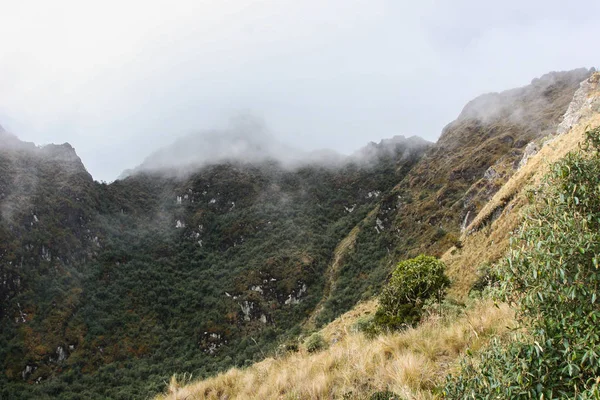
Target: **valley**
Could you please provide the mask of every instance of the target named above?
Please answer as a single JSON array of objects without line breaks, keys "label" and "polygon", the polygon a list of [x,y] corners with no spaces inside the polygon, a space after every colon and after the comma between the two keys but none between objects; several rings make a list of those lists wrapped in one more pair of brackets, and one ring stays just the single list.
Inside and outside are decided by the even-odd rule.
[{"label": "valley", "polygon": [[[474,301],[469,295],[480,276],[480,267],[496,263],[509,250],[509,236],[521,223],[520,211],[526,203],[525,186],[539,183],[549,162],[559,161],[582,140],[585,126],[598,126],[597,75],[592,69],[548,73],[522,88],[484,95],[467,104],[456,120],[447,125],[436,143],[402,135],[370,144],[351,156],[325,157],[295,153],[261,135],[258,142],[227,131],[184,141],[150,156],[146,162],[110,184],[94,181],[70,144],[39,146],[21,141],[0,128],[0,283],[0,398],[122,399],[145,398],[163,394],[164,398],[354,398],[389,389],[408,398],[430,398],[466,351],[484,347],[494,335],[504,335],[515,316],[505,304],[496,309],[488,300]],[[421,254],[442,257],[452,282],[447,295],[455,308],[407,331],[375,338],[377,345],[352,330],[358,319],[375,313],[377,296],[397,263]],[[330,348],[314,355],[302,348],[302,339],[321,331]],[[171,377],[185,374],[187,380],[209,379],[187,387]],[[218,156],[206,162],[194,159],[193,154],[210,155],[209,143]],[[282,356],[281,349],[299,345],[299,352]],[[234,137],[236,152],[228,154],[227,139]],[[301,386],[305,380],[317,380],[311,390]],[[345,370],[363,360],[364,368]],[[337,371],[322,380],[323,371]]]}]

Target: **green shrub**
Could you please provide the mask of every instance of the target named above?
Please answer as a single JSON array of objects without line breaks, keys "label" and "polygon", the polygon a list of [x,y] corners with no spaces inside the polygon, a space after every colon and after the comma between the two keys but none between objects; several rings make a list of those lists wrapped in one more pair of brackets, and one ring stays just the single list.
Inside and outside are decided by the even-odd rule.
[{"label": "green shrub", "polygon": [[286,353],[294,353],[299,351],[299,347],[297,342],[292,340],[290,340],[281,345],[281,349]]},{"label": "green shrub", "polygon": [[317,333],[314,333],[306,340],[305,344],[306,350],[311,353],[320,351],[326,348],[327,345],[325,340],[324,339],[321,334]]},{"label": "green shrub", "polygon": [[436,298],[440,301],[450,280],[445,276],[445,266],[443,262],[431,256],[420,256],[399,263],[393,272],[391,278],[383,290],[380,297],[380,306],[374,318],[376,324],[393,329],[415,325],[420,319],[423,306],[427,299]]},{"label": "green shrub", "polygon": [[478,270],[477,276],[477,280],[473,284],[470,289],[469,295],[476,296],[482,293],[488,289],[494,287],[498,285],[500,279],[496,270],[486,263],[480,266]]},{"label": "green shrub", "polygon": [[513,249],[506,261],[499,266],[503,299],[516,305],[518,310],[517,319],[525,329],[507,342],[497,340],[476,360],[467,360],[458,376],[450,378],[445,388],[445,397],[453,399],[533,399],[567,398],[572,399],[600,399],[600,303],[598,299],[600,279],[600,170],[600,127],[588,132],[588,138],[582,152],[572,153],[555,165],[541,192],[531,197],[534,202],[527,215],[521,232],[513,243]]},{"label": "green shrub", "polygon": [[402,398],[398,395],[390,391],[379,391],[381,392],[376,392],[371,395],[369,400],[402,400]]},{"label": "green shrub", "polygon": [[366,329],[372,324],[374,316],[372,315],[365,315],[367,316],[362,316],[358,318],[352,327],[352,331],[357,332],[365,332]]}]

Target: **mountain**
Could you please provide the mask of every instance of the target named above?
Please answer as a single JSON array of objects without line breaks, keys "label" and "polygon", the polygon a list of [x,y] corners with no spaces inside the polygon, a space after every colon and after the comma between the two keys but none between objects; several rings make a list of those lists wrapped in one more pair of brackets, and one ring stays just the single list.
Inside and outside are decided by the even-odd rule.
[{"label": "mountain", "polygon": [[[598,394],[597,363],[580,363],[580,372],[574,375],[567,366],[579,355],[589,354],[597,348],[594,342],[599,330],[595,317],[599,308],[592,300],[596,295],[598,241],[590,241],[590,235],[598,235],[597,224],[581,217],[580,213],[563,213],[562,206],[577,207],[579,212],[600,213],[596,192],[589,183],[598,181],[600,124],[600,72],[582,81],[558,127],[534,142],[539,144],[535,152],[529,151],[519,162],[514,172],[461,233],[459,242],[441,256],[452,283],[445,300],[425,307],[425,315],[416,327],[373,335],[365,331],[377,310],[376,298],[363,302],[310,336],[288,345],[288,351],[279,351],[245,369],[234,368],[210,378],[189,381],[186,376],[174,375],[158,399],[215,398],[255,398],[268,399],[293,398],[404,399],[437,398],[452,399],[485,398],[501,399],[526,397],[542,391],[550,397],[560,390],[560,398],[596,398]],[[527,305],[537,303],[554,311],[550,313],[523,314],[517,303],[523,299]],[[523,269],[520,275],[500,274],[520,261]],[[534,217],[542,211],[543,221],[554,213],[561,222],[544,224]],[[532,231],[541,239],[527,243],[515,240]],[[322,337],[321,350],[311,350],[312,337]],[[525,284],[515,287],[501,285],[514,279]],[[542,321],[542,330],[531,327],[532,321]],[[517,304],[502,303],[502,293]],[[554,292],[543,284],[547,279],[556,288]],[[560,278],[564,274],[578,277],[572,280]],[[539,295],[527,296],[529,290],[537,290]],[[581,145],[590,137],[594,145]],[[583,297],[582,301],[572,301],[573,295]],[[541,276],[544,267],[548,268],[548,276]],[[556,251],[563,251],[563,257],[556,257]],[[564,193],[557,196],[556,189]]]},{"label": "mountain", "polygon": [[546,75],[523,88],[484,96],[467,105],[456,121],[448,125],[437,143],[399,136],[369,145],[352,155],[333,158],[299,152],[276,142],[260,125],[244,121],[225,130],[187,136],[149,157],[143,164],[111,184],[94,182],[70,144],[36,147],[2,131],[0,150],[0,278],[0,362],[4,373],[0,377],[0,398],[142,398],[162,390],[164,383],[175,370],[193,373],[197,377],[260,360],[284,341],[333,320],[358,302],[376,295],[397,261],[421,252],[440,254],[460,241],[461,226],[472,218],[516,170],[529,145],[555,129],[580,83],[593,72],[584,69]]},{"label": "mountain", "polygon": [[[37,147],[31,143],[24,143],[8,133],[2,133],[2,143],[0,147],[0,209],[2,220],[0,227],[1,244],[0,255],[0,274],[3,278],[0,288],[0,317],[24,320],[33,318],[34,312],[24,305],[16,304],[19,311],[16,315],[12,299],[24,292],[37,293],[51,290],[55,279],[67,272],[53,268],[52,264],[59,263],[70,268],[92,257],[92,238],[88,226],[95,213],[94,182],[71,146],[67,144]],[[45,276],[44,280],[29,281],[28,276],[41,274]]]},{"label": "mountain", "polygon": [[410,244],[401,236],[395,248],[405,250],[405,255],[411,255],[421,252],[440,254],[457,239],[461,228],[469,223],[483,206],[516,171],[528,144],[555,131],[581,82],[591,75],[592,70],[579,69],[566,72],[552,72],[532,81],[531,85],[503,92],[483,95],[467,104],[456,120],[446,126],[436,144],[397,186],[393,194],[403,199],[404,206],[386,216],[390,222],[390,229],[403,231],[417,227],[419,239]]},{"label": "mountain", "polygon": [[132,170],[126,171],[121,175],[121,179],[138,172],[157,172],[184,175],[193,173],[204,166],[222,163],[239,163],[254,164],[273,161],[292,168],[304,165],[316,165],[332,166],[341,164],[344,157],[332,151],[312,152],[305,152],[283,144],[267,130],[261,122],[251,117],[240,117],[230,122],[230,126],[225,129],[193,133],[178,139],[172,144],[155,152],[145,159],[139,166]]},{"label": "mountain", "polygon": [[378,208],[361,223],[362,228],[341,256],[344,266],[337,277],[338,289],[331,293],[318,320],[322,323],[330,321],[341,311],[348,311],[362,296],[368,297],[377,293],[379,286],[371,283],[382,281],[397,261],[424,253],[441,256],[449,247],[459,243],[461,228],[470,222],[486,203],[517,170],[529,144],[543,137],[557,128],[581,82],[590,76],[593,70],[579,69],[566,72],[552,72],[532,81],[531,85],[498,93],[483,95],[468,104],[455,121],[447,125],[435,145],[429,148],[415,166],[388,192],[382,193]]},{"label": "mountain", "polygon": [[[172,369],[185,368],[206,374],[233,365],[244,365],[275,344],[273,339],[298,329],[323,292],[323,274],[336,244],[375,207],[380,193],[390,190],[430,146],[428,142],[398,140],[380,146],[365,163],[348,159],[335,168],[321,165],[299,165],[294,168],[269,158],[184,167],[186,174],[173,173],[180,165],[163,169],[142,169],[109,185],[93,182],[70,145],[37,147],[19,143],[3,155],[5,191],[2,207],[13,211],[10,219],[3,215],[5,246],[2,259],[3,320],[0,352],[8,394],[21,389],[23,397],[66,396],[77,391],[89,398],[102,398],[97,385],[105,386],[116,368],[123,378],[108,385],[109,396],[131,398],[157,391]],[[136,366],[127,372],[122,368],[125,362]]]},{"label": "mountain", "polygon": [[428,145],[427,141],[415,136],[408,138],[399,135],[389,139],[385,139],[377,144],[372,142],[349,156],[344,156],[331,150],[305,151],[283,144],[265,128],[261,122],[249,116],[234,119],[226,129],[196,132],[180,138],[170,145],[159,150],[150,155],[138,167],[123,172],[120,179],[142,172],[150,173],[157,172],[181,177],[195,173],[204,166],[227,163],[242,164],[259,164],[271,161],[289,169],[296,169],[307,166],[314,166],[340,168],[349,163],[374,165],[383,157],[394,157],[398,147],[405,148],[406,156],[410,156],[411,148],[421,148]]}]

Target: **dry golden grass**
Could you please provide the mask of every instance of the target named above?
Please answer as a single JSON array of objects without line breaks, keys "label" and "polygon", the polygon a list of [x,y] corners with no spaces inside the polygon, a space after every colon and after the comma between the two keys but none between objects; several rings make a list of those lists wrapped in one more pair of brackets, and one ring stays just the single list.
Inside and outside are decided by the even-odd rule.
[{"label": "dry golden grass", "polygon": [[432,399],[431,389],[440,384],[460,356],[467,348],[478,349],[493,335],[501,334],[513,321],[512,311],[506,306],[497,307],[486,301],[453,321],[432,317],[416,328],[399,333],[383,335],[371,340],[359,333],[349,333],[346,325],[345,335],[327,349],[319,353],[311,354],[301,351],[277,359],[269,358],[244,370],[232,369],[215,377],[180,387],[174,378],[165,393],[157,398],[162,400],[203,399],[331,399],[343,398],[362,399],[379,390],[390,390],[409,399]]},{"label": "dry golden grass", "polygon": [[[442,257],[448,268],[448,274],[453,282],[449,295],[459,299],[464,298],[468,293],[469,289],[477,278],[477,269],[484,263],[492,264],[501,258],[507,251],[511,234],[520,226],[522,220],[521,213],[522,209],[527,203],[526,196],[528,188],[533,188],[540,185],[542,179],[548,172],[551,164],[563,158],[567,153],[577,150],[579,145],[584,139],[584,134],[588,126],[600,126],[600,115],[594,114],[579,122],[569,133],[556,137],[549,142],[518,171],[511,178],[495,195],[481,211],[466,230],[461,240],[463,245],[462,249],[451,248]],[[494,211],[501,213],[493,222],[489,222]]]},{"label": "dry golden grass", "polygon": [[329,341],[339,340],[349,334],[350,334],[353,326],[359,318],[366,317],[375,313],[378,306],[378,301],[374,299],[367,301],[358,303],[355,307],[334,320],[325,326],[320,332],[323,336],[323,337]]}]

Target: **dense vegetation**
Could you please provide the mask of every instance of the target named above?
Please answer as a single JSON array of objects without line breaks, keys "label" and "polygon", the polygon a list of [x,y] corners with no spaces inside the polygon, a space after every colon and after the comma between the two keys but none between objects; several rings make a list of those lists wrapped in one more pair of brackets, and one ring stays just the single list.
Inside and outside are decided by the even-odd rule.
[{"label": "dense vegetation", "polygon": [[501,264],[498,272],[501,279],[500,296],[518,307],[518,319],[522,328],[507,340],[497,340],[478,359],[466,361],[460,374],[450,380],[445,389],[446,398],[501,399],[511,398],[534,399],[596,399],[600,398],[600,323],[600,304],[598,300],[600,242],[600,128],[588,131],[586,143],[580,152],[572,153],[556,164],[541,192],[531,194],[533,204],[527,216],[522,230],[514,240],[513,249],[505,263]]},{"label": "dense vegetation", "polygon": [[[557,243],[553,230],[542,223],[556,218],[538,218],[535,211],[527,217],[526,230],[544,228],[528,242],[526,232],[513,244],[520,252],[499,269],[493,266],[509,248],[509,237],[515,233],[522,222],[521,211],[527,202],[526,185],[533,184],[538,189],[540,178],[548,172],[547,160],[560,160],[571,150],[576,149],[586,125],[598,126],[600,119],[596,75],[583,83],[558,131],[566,134],[555,137],[528,161],[526,157],[511,168],[519,170],[485,208],[450,250],[442,256],[453,282],[447,303],[425,305],[423,317],[416,327],[393,332],[376,332],[376,339],[360,333],[376,312],[376,301],[364,302],[317,333],[331,344],[325,349],[315,351],[306,347],[309,342],[291,352],[278,354],[246,369],[231,369],[227,373],[181,386],[175,379],[161,398],[329,398],[362,399],[381,396],[413,399],[446,397],[451,398],[598,398],[596,362],[596,328],[586,320],[586,311],[594,323],[596,313],[595,286],[580,278],[591,276],[582,270],[595,268],[597,256],[587,257],[588,265],[578,270],[572,280],[567,277],[576,263],[569,262],[569,258],[589,251],[596,254],[597,232],[581,229],[576,221],[597,221],[596,213],[586,214],[574,207],[557,208],[574,246],[562,245],[565,258],[556,257],[544,244]],[[569,166],[570,154],[560,176],[566,179],[561,195],[580,205],[585,191],[598,196],[598,167],[593,167],[583,174],[577,167],[585,156]],[[378,217],[394,215],[400,209],[416,211],[411,202],[418,198],[427,201],[428,193],[400,198],[395,208],[384,200],[370,217],[387,227],[395,221]],[[555,175],[545,186],[530,195],[530,200],[542,201],[549,196],[549,203],[555,205],[560,181]],[[357,229],[335,249],[337,255],[348,258],[358,241]],[[494,303],[486,296],[497,289],[502,281],[501,298],[519,306],[518,325],[512,309],[505,303]],[[426,247],[429,243],[421,241],[428,228],[418,222],[406,238]],[[429,228],[438,239],[453,234],[437,223]],[[462,374],[452,376],[444,389],[444,375],[457,372],[458,361],[467,356]],[[597,148],[599,132],[595,130],[584,148]],[[495,186],[499,164],[485,172]],[[582,328],[569,342],[561,341],[560,330],[569,330],[567,337]],[[571,265],[562,278],[557,268],[565,261]],[[541,253],[538,261],[548,263],[540,266],[522,260],[537,258],[536,251]],[[540,306],[540,302],[558,293],[559,300]],[[449,198],[440,195],[436,200],[439,207]],[[536,339],[540,336],[556,348],[547,349],[548,344]],[[409,248],[400,246],[399,251],[412,252]],[[552,331],[554,338],[542,337]],[[586,348],[585,336],[592,338]],[[448,211],[441,207],[437,215]],[[589,302],[580,308],[581,300]],[[399,299],[390,292],[392,300]]]},{"label": "dense vegetation", "polygon": [[[234,366],[249,365],[277,347],[287,336],[295,336],[323,295],[324,275],[335,247],[357,224],[365,224],[360,240],[376,243],[376,223],[366,216],[379,205],[381,194],[390,191],[398,180],[418,161],[427,143],[409,148],[402,143],[377,147],[369,160],[350,161],[337,167],[306,166],[291,171],[274,162],[251,164],[225,163],[207,167],[185,177],[140,173],[109,185],[93,182],[87,173],[65,174],[63,159],[50,161],[35,148],[6,151],[2,176],[6,180],[4,206],[12,206],[12,219],[3,219],[4,249],[1,275],[9,276],[13,286],[3,286],[5,318],[0,331],[0,356],[5,372],[0,378],[0,397],[21,398],[139,398],[159,391],[174,371],[203,376]],[[370,285],[379,286],[387,272],[384,264],[370,269]],[[349,309],[360,297],[360,292],[344,294]],[[355,252],[361,259],[367,258],[372,247],[358,247]],[[25,193],[20,186],[25,178],[36,181]],[[86,172],[77,157],[71,170]],[[326,315],[337,316],[341,310],[327,308]],[[351,270],[352,278],[360,272]]]}]

